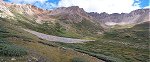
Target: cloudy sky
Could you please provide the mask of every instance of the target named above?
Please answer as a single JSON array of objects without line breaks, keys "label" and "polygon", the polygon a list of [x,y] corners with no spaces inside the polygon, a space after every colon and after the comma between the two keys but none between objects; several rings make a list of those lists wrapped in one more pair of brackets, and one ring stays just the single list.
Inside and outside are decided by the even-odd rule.
[{"label": "cloudy sky", "polygon": [[128,13],[133,10],[137,9],[146,8],[150,8],[149,4],[150,4],[149,0],[4,0],[7,2],[11,2],[21,4],[31,4],[36,6],[40,8],[47,9],[53,9],[59,7],[65,7],[74,6],[78,6],[88,12],[96,12],[100,13],[102,12],[106,12],[111,14],[112,13]]}]

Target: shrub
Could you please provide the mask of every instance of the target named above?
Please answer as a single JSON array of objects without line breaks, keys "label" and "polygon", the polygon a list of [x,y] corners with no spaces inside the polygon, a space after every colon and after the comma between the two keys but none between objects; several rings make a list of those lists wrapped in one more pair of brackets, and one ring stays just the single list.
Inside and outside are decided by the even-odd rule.
[{"label": "shrub", "polygon": [[0,10],[0,13],[4,12]]},{"label": "shrub", "polygon": [[76,57],[75,57],[70,61],[73,62],[89,62],[84,59]]},{"label": "shrub", "polygon": [[8,44],[1,43],[0,46],[0,55],[3,56],[22,56],[27,54],[27,53],[26,49],[19,46]]}]

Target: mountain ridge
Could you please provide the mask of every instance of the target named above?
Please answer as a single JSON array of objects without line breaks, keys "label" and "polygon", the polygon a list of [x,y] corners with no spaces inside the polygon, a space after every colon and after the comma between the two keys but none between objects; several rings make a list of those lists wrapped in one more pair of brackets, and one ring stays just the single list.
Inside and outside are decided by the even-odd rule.
[{"label": "mountain ridge", "polygon": [[[113,25],[120,24],[118,25],[131,24],[136,24],[141,23],[147,21],[149,21],[149,9],[139,9],[132,11],[129,13],[120,13],[122,14],[116,13],[110,14],[103,12],[105,13],[99,13],[101,14],[97,13],[93,13],[95,12],[90,13],[88,13],[96,19],[94,20],[96,20],[101,23],[108,25]],[[143,21],[139,20],[140,18],[141,20],[143,16]]]},{"label": "mountain ridge", "polygon": [[[120,25],[133,24],[137,24],[145,21],[149,21],[149,16],[148,16],[150,11],[148,10],[150,9],[139,9],[132,11],[129,13],[120,13],[122,14],[117,13],[109,14],[105,12],[101,13],[91,12],[89,13],[85,11],[84,10],[83,8],[79,8],[78,6],[65,7],[61,7],[51,10],[46,10],[38,8],[36,6],[28,4],[15,4],[11,3],[1,2],[1,5],[6,7],[8,8],[4,9],[9,11],[5,13],[7,14],[7,13],[11,16],[13,16],[12,10],[13,12],[13,10],[17,12],[18,13],[22,14],[36,18],[37,18],[36,22],[39,23],[43,23],[43,21],[52,20],[59,20],[57,19],[64,20],[70,20],[71,23],[72,21],[77,23],[80,22],[85,19],[95,23],[97,24],[97,23],[101,25],[103,27],[115,25]],[[142,20],[144,21],[139,21]]]}]

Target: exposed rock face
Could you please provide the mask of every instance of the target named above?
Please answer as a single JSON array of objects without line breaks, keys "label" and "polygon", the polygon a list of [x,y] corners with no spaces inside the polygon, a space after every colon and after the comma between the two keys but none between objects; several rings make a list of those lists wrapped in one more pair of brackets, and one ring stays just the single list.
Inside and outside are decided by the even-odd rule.
[{"label": "exposed rock face", "polygon": [[149,11],[150,13],[149,9],[140,9],[133,11],[129,13],[123,13],[119,14],[117,13],[109,14],[105,13],[105,12],[100,14],[92,12],[93,13],[90,13],[88,14],[95,18],[95,20],[99,21],[101,23],[108,25],[114,25],[119,24],[120,25],[129,24],[140,23],[145,21],[149,21]]},{"label": "exposed rock face", "polygon": [[29,4],[18,4],[3,2],[4,1],[0,2],[0,10],[4,12],[2,13],[8,16],[8,17],[13,16],[15,17],[16,15],[13,14],[19,14],[24,15],[24,16],[32,19],[33,18],[39,21],[40,23],[42,20],[49,19],[50,18],[48,14],[51,12],[46,10],[41,9]]},{"label": "exposed rock face", "polygon": [[52,15],[63,14],[76,14],[80,15],[89,16],[83,9],[84,8],[80,8],[77,6],[72,6],[70,7],[63,7],[57,8],[53,10],[52,10],[50,14]]},{"label": "exposed rock face", "polygon": [[[64,7],[57,8],[53,10],[47,10],[41,9],[29,4],[17,4],[2,2],[0,5],[2,9],[0,9],[1,10],[7,11],[5,10],[11,11],[6,13],[8,13],[15,12],[21,14],[22,14],[28,17],[32,17],[38,20],[35,20],[39,23],[42,23],[42,21],[48,21],[57,19],[62,20],[68,20],[70,22],[80,22],[85,19],[88,20],[92,21],[90,20],[93,18],[89,15],[87,15],[89,14],[82,9],[84,8],[79,8],[78,6]],[[7,9],[3,9],[3,7],[5,8]]]},{"label": "exposed rock face", "polygon": [[89,15],[87,15],[89,14],[82,9],[84,8],[80,8],[77,6],[72,6],[70,7],[62,7],[55,9],[51,11],[50,16],[56,16],[60,18],[58,19],[65,20],[71,20],[75,22],[79,22],[83,20],[84,19],[90,20],[93,18]]},{"label": "exposed rock face", "polygon": [[83,20],[88,20],[95,23],[99,22],[102,26],[109,25],[114,25],[118,24],[120,25],[129,24],[133,24],[140,23],[145,21],[149,21],[149,11],[150,13],[149,9],[140,9],[133,11],[129,13],[125,13],[117,14],[119,13],[108,14],[104,12],[99,14],[100,13],[96,13],[94,12],[88,13],[83,10],[83,8],[79,8],[78,6],[64,7],[57,8],[53,10],[45,10],[41,9],[29,4],[17,4],[2,2],[4,1],[0,0],[1,1],[0,4],[0,10],[4,13],[0,13],[1,16],[3,17],[10,16],[14,16],[15,18],[14,12],[25,15],[25,16],[34,18],[35,20],[36,18],[37,23],[42,23],[44,21],[52,21],[59,20],[73,22],[77,23],[82,21]]},{"label": "exposed rock face", "polygon": [[14,17],[14,15],[7,6],[5,6],[6,4],[7,3],[3,2],[3,0],[1,0],[0,3],[0,17],[5,18],[11,18],[13,15]]}]

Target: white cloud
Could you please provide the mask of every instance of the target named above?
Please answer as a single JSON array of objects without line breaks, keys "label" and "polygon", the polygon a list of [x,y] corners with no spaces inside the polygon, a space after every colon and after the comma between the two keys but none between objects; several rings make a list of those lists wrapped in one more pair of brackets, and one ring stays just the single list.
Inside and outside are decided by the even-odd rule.
[{"label": "white cloud", "polygon": [[134,0],[61,0],[60,2],[59,0],[58,7],[65,7],[74,6],[78,6],[84,9],[85,11],[90,12],[95,12],[102,13],[100,12],[115,13],[120,13],[125,12],[123,13],[128,13],[133,10],[138,9],[140,9],[139,3],[132,4],[134,3]]}]

